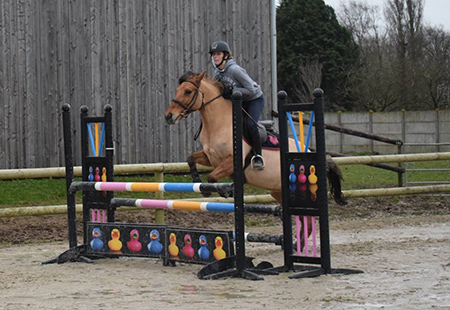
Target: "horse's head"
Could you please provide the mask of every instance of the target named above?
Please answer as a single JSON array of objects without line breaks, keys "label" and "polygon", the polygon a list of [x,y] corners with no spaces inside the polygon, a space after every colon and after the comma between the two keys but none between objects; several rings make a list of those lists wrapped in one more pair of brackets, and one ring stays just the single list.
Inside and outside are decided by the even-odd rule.
[{"label": "horse's head", "polygon": [[204,95],[200,88],[200,84],[206,73],[205,71],[200,74],[189,72],[180,77],[179,81],[179,85],[176,90],[175,95],[165,113],[165,119],[168,124],[175,124],[185,117],[189,114],[202,108],[205,103]]}]

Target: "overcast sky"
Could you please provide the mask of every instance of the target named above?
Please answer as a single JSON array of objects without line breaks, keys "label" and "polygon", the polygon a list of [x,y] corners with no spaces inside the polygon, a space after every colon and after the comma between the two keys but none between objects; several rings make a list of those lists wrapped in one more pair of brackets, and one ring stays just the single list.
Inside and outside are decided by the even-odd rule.
[{"label": "overcast sky", "polygon": [[[447,32],[450,32],[450,0],[424,0],[424,22],[433,26],[442,25]],[[332,6],[338,13],[341,3],[346,3],[350,0],[324,0],[326,4]],[[383,9],[386,0],[360,0],[360,2],[365,2],[371,5],[376,5]]]}]

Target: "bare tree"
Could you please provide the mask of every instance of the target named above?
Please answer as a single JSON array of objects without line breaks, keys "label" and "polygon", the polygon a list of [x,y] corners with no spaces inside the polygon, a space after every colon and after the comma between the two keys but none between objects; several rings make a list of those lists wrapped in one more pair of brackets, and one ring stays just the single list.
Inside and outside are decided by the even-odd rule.
[{"label": "bare tree", "polygon": [[392,59],[389,55],[388,37],[385,28],[378,24],[381,19],[379,7],[356,1],[351,1],[346,4],[342,4],[339,19],[343,25],[350,29],[360,49],[359,66],[349,73],[351,82],[349,86],[349,92],[358,104],[356,110],[369,110],[380,111],[393,110],[397,108],[398,96],[392,83],[394,79],[392,68]]},{"label": "bare tree", "polygon": [[313,59],[308,59],[301,63],[298,67],[298,72],[299,82],[295,84],[294,93],[302,102],[311,102],[313,99],[313,92],[315,88],[320,87],[321,83],[322,75],[322,65],[319,61],[317,57]]},{"label": "bare tree", "polygon": [[426,86],[427,93],[430,99],[428,104],[429,108],[437,108],[444,107],[449,105],[450,83],[450,34],[445,32],[442,28],[425,27],[424,32],[424,52],[425,56],[422,62],[424,69],[423,79]]}]

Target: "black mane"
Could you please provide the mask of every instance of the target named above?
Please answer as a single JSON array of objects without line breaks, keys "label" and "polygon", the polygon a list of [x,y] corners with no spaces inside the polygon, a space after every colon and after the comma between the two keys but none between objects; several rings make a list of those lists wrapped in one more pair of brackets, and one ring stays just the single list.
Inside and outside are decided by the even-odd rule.
[{"label": "black mane", "polygon": [[179,84],[183,84],[181,83],[188,81],[186,80],[190,80],[192,76],[195,76],[199,74],[197,73],[192,72],[194,71],[188,71],[182,75],[179,79]]}]

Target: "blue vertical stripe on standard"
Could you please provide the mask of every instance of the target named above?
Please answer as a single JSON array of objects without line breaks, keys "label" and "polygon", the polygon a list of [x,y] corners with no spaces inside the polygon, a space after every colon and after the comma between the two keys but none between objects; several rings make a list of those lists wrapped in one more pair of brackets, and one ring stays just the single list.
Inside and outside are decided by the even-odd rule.
[{"label": "blue vertical stripe on standard", "polygon": [[310,138],[312,133],[312,125],[314,121],[314,110],[312,110],[310,115],[309,124],[308,130],[306,143],[305,146],[305,152],[306,154],[307,150],[309,147]]},{"label": "blue vertical stripe on standard", "polygon": [[300,147],[298,138],[296,132],[293,122],[292,118],[289,112],[286,112],[287,118],[288,118],[290,127],[293,135],[297,150],[297,152],[300,152],[301,148]]},{"label": "blue vertical stripe on standard", "polygon": [[212,202],[208,202],[206,208],[208,211],[213,212],[225,212],[230,213],[234,212],[234,203],[228,203]]}]

